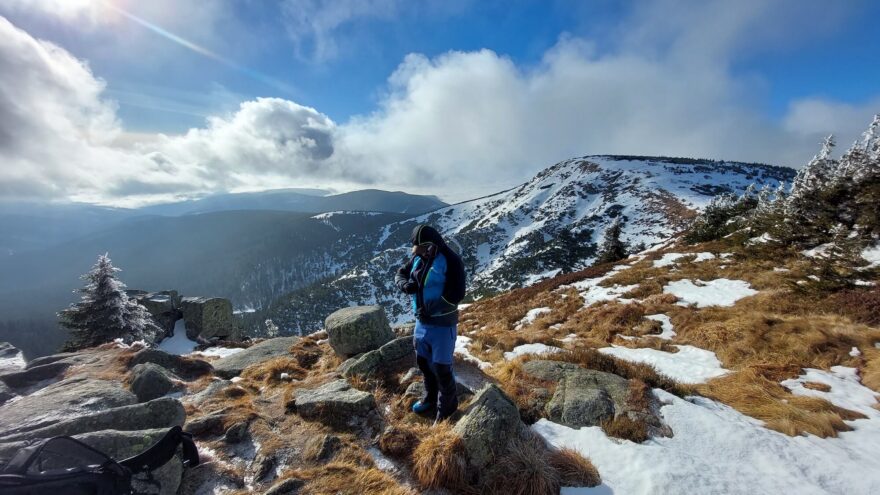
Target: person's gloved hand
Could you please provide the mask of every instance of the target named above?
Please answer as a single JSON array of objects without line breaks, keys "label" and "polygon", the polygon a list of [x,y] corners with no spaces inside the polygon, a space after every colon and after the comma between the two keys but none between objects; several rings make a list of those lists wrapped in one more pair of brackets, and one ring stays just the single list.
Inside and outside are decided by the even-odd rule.
[{"label": "person's gloved hand", "polygon": [[418,284],[414,281],[410,280],[404,284],[400,287],[402,291],[406,294],[413,294],[417,293],[418,289]]}]

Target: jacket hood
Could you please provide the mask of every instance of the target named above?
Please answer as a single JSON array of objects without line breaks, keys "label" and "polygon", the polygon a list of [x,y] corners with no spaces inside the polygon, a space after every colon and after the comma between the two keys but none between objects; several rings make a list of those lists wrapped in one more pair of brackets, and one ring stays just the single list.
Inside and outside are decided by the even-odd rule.
[{"label": "jacket hood", "polygon": [[412,245],[417,245],[429,242],[441,246],[445,246],[445,242],[439,232],[432,227],[426,224],[419,224],[413,230],[410,239]]}]

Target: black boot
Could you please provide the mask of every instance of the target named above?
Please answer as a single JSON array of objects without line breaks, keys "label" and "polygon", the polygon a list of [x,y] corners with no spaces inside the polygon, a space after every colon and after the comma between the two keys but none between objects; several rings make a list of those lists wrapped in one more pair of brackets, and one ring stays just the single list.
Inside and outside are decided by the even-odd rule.
[{"label": "black boot", "polygon": [[413,413],[421,414],[427,412],[436,407],[438,400],[438,379],[428,360],[420,356],[417,356],[417,364],[422,373],[424,378],[425,396],[412,406]]},{"label": "black boot", "polygon": [[437,415],[437,420],[440,421],[447,419],[454,414],[458,407],[458,402],[455,378],[451,365],[439,364],[435,364],[439,388],[439,403]]}]

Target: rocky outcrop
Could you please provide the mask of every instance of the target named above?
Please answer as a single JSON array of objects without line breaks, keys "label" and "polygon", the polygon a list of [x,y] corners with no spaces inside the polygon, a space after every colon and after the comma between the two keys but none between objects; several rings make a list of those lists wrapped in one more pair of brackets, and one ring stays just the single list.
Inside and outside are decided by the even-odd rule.
[{"label": "rocky outcrop", "polygon": [[44,427],[0,437],[0,442],[17,441],[66,435],[71,436],[84,433],[109,429],[124,431],[130,431],[146,429],[167,428],[184,424],[186,414],[183,406],[178,400],[171,398],[161,398],[144,403],[107,409],[82,416],[72,417]]},{"label": "rocky outcrop", "polygon": [[25,365],[25,361],[22,352],[11,344],[7,342],[0,342],[0,374],[3,374],[20,371]]},{"label": "rocky outcrop", "polygon": [[143,363],[133,367],[130,374],[131,381],[130,386],[131,391],[135,394],[140,402],[144,402],[159,398],[170,392],[174,387],[174,383],[167,370],[159,365],[152,363]]},{"label": "rocky outcrop", "polygon": [[136,396],[124,388],[120,382],[82,377],[73,377],[53,384],[30,395],[22,397],[13,402],[0,406],[0,436],[6,436],[48,426],[70,418],[87,415],[113,408],[135,404],[137,400]]},{"label": "rocky outcrop", "polygon": [[377,349],[395,338],[382,306],[356,306],[338,310],[327,317],[325,321],[325,329],[328,334],[329,344],[338,355],[346,357],[352,356]]},{"label": "rocky outcrop", "polygon": [[516,405],[495,384],[489,384],[478,392],[466,412],[452,430],[462,438],[470,467],[477,472],[484,470],[492,461],[497,453],[505,451],[509,442],[514,439],[525,438],[529,431],[521,419]]},{"label": "rocky outcrop", "polygon": [[31,367],[24,370],[10,373],[0,374],[0,381],[12,389],[23,389],[55,379],[60,377],[64,371],[71,366],[71,363],[61,361]]},{"label": "rocky outcrop", "polygon": [[289,355],[289,350],[299,339],[299,337],[280,337],[269,339],[252,346],[242,351],[214,362],[213,366],[217,375],[224,378],[231,378],[240,374],[243,370],[249,366],[260,363],[279,356]]},{"label": "rocky outcrop", "polygon": [[314,389],[297,390],[294,401],[290,406],[301,416],[308,419],[315,419],[333,425],[339,426],[349,424],[355,419],[364,417],[375,408],[375,401],[372,394],[354,389],[346,380],[335,380]]},{"label": "rocky outcrop", "polygon": [[180,306],[182,316],[185,322],[186,334],[188,338],[195,341],[216,339],[227,340],[240,340],[241,334],[238,323],[234,318],[232,305],[229,299],[213,297],[183,297]]},{"label": "rocky outcrop", "polygon": [[175,290],[164,291],[139,294],[134,297],[139,304],[143,305],[150,313],[164,333],[161,337],[165,337],[173,335],[175,322],[182,317],[181,306],[181,298]]},{"label": "rocky outcrop", "polygon": [[[646,392],[644,400],[636,401],[640,404],[633,404],[630,398],[632,393],[629,380],[611,373],[585,369],[575,364],[548,360],[534,360],[523,363],[523,372],[530,377],[556,384],[555,392],[546,403],[544,409],[547,419],[574,428],[600,425],[602,422],[624,414],[634,420],[638,419],[654,429],[656,434],[666,434],[662,421],[659,416],[659,403],[652,393]],[[643,403],[648,403],[647,409]]]},{"label": "rocky outcrop", "polygon": [[191,358],[186,358],[168,353],[155,348],[148,348],[137,352],[129,362],[129,366],[133,368],[138,365],[148,363],[152,363],[173,372],[176,375],[185,379],[192,379],[210,373],[213,369],[211,364],[202,360]]}]

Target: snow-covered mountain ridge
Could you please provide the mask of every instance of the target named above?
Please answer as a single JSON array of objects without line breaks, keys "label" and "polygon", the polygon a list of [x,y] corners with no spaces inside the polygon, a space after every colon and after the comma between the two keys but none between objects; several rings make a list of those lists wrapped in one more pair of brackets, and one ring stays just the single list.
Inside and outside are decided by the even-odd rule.
[{"label": "snow-covered mountain ridge", "polygon": [[406,301],[397,294],[392,284],[393,272],[405,259],[408,253],[407,242],[412,228],[419,223],[428,223],[439,229],[462,255],[469,275],[469,293],[474,298],[530,284],[542,279],[587,267],[594,261],[597,245],[607,227],[620,216],[623,227],[623,238],[636,250],[661,243],[681,230],[715,195],[727,192],[740,194],[750,185],[775,187],[782,181],[790,181],[794,176],[794,169],[766,165],[678,158],[615,156],[587,156],[563,161],[542,171],[521,186],[489,196],[448,206],[417,217],[385,226],[374,236],[365,236],[359,249],[375,251],[373,257],[366,262],[352,266],[338,277],[296,291],[274,303],[269,316],[286,331],[303,332],[319,327],[324,316],[338,306],[378,303],[384,305],[393,319],[406,321]]}]

